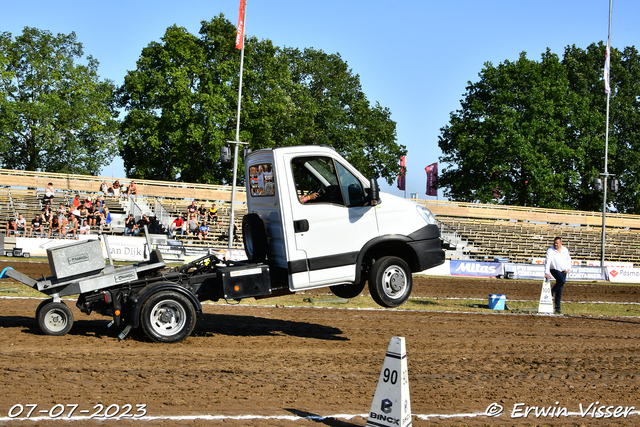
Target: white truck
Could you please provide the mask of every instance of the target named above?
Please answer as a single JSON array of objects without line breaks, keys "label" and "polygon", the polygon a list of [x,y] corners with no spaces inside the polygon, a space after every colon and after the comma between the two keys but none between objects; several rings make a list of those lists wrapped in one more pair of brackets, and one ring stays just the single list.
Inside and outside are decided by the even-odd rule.
[{"label": "white truck", "polygon": [[412,273],[444,263],[439,230],[429,210],[415,203],[387,194],[381,194],[375,179],[367,180],[333,149],[320,146],[297,146],[254,151],[245,160],[248,212],[243,219],[243,236],[248,262],[222,261],[212,254],[178,267],[167,268],[160,252],[153,249],[149,261],[118,267],[112,264],[106,235],[102,239],[109,255],[109,265],[105,264],[100,241],[82,241],[46,250],[53,276],[35,280],[7,266],[0,274],[0,278],[11,277],[51,297],[40,304],[36,310],[36,318],[42,331],[49,335],[64,335],[72,328],[74,318],[62,297],[79,294],[76,305],[86,315],[94,312],[113,317],[112,325],[125,327],[118,337],[122,340],[132,328],[141,327],[151,341],[171,343],[183,341],[193,330],[202,301],[222,299],[236,301],[247,298],[264,298],[328,286],[339,297],[351,298],[360,294],[367,282],[373,299],[383,307],[397,307],[406,301],[412,290]]},{"label": "white truck", "polygon": [[396,307],[405,302],[412,290],[412,273],[442,264],[445,258],[435,218],[428,209],[413,202],[388,194],[380,193],[375,179],[367,180],[332,148],[321,146],[292,146],[252,152],[245,160],[248,214],[243,220],[245,250],[251,262],[263,262],[268,259],[272,275],[277,274],[284,278],[280,285],[283,289],[291,292],[327,286],[338,296],[348,298],[358,296],[368,280],[370,294],[378,304],[385,307]]}]

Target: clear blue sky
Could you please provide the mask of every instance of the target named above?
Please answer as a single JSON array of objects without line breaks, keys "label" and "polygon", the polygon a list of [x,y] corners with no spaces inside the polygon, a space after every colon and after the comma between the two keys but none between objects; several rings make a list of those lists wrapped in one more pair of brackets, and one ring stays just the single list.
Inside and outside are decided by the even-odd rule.
[{"label": "clear blue sky", "polygon": [[[420,198],[434,198],[425,195],[425,166],[436,161],[441,154],[437,142],[441,127],[448,123],[450,112],[458,109],[468,81],[476,81],[484,63],[489,61],[496,65],[506,60],[516,60],[522,51],[526,51],[529,58],[538,60],[547,47],[561,57],[566,46],[574,44],[582,48],[607,38],[609,0],[448,0],[444,1],[394,0],[247,0],[246,33],[262,39],[271,39],[276,46],[309,47],[339,54],[360,77],[363,89],[369,100],[389,108],[397,125],[398,142],[408,147],[407,195],[418,192]],[[0,30],[18,35],[26,25],[60,34],[75,31],[87,54],[93,55],[100,63],[100,76],[121,85],[127,70],[133,70],[142,49],[152,41],[158,41],[170,25],[177,24],[197,35],[202,21],[223,13],[232,23],[237,24],[239,0],[123,1],[22,0],[3,3],[0,19]],[[637,44],[639,35],[640,0],[615,0],[613,6],[612,45],[618,49]],[[105,176],[124,176],[122,162],[118,160],[102,169]],[[398,188],[381,184],[383,190],[402,195]]]}]

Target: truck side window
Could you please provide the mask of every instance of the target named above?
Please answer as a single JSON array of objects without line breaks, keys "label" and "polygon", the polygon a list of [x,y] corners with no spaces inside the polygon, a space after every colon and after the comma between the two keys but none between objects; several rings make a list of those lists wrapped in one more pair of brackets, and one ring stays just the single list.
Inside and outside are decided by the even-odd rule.
[{"label": "truck side window", "polygon": [[328,203],[344,205],[344,201],[340,187],[335,165],[332,159],[327,157],[299,157],[292,160],[292,170],[298,198],[301,203]]},{"label": "truck side window", "polygon": [[251,166],[249,169],[250,189],[250,194],[253,196],[271,196],[275,195],[275,187],[273,177],[273,165],[270,163],[264,163]]},{"label": "truck side window", "polygon": [[361,182],[341,164],[336,162],[338,173],[343,194],[346,201],[346,206],[351,207],[364,206],[365,202],[365,194]]}]

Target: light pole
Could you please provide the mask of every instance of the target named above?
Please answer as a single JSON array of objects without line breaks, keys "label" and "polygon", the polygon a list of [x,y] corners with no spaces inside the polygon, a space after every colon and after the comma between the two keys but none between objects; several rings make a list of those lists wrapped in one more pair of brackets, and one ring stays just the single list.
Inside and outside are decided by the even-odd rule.
[{"label": "light pole", "polygon": [[229,223],[229,229],[228,231],[229,235],[228,248],[231,249],[233,245],[233,241],[234,217],[235,203],[236,185],[237,177],[238,155],[238,145],[242,144],[247,145],[249,144],[245,142],[233,141],[226,141],[229,143],[234,144],[234,152],[233,175],[232,188],[231,203],[231,207]]}]

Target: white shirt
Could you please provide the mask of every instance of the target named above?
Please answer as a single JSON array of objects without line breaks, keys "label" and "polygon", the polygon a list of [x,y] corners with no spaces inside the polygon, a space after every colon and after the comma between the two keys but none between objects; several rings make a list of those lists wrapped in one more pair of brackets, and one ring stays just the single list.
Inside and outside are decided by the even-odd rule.
[{"label": "white shirt", "polygon": [[559,253],[553,246],[547,250],[545,262],[545,274],[550,274],[550,270],[553,269],[561,271],[566,271],[570,270],[571,266],[571,258],[568,249],[564,246],[562,246]]}]

